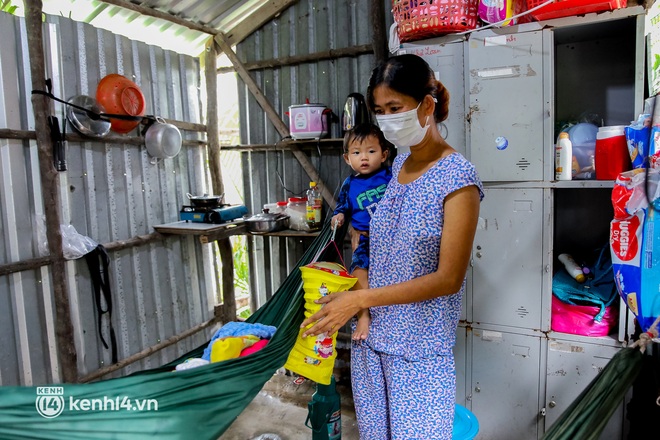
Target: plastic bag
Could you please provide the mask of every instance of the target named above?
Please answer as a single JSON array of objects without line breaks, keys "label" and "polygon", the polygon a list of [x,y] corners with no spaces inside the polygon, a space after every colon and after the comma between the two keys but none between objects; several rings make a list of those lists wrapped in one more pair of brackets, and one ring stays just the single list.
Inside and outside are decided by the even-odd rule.
[{"label": "plastic bag", "polygon": [[[62,236],[62,241],[63,255],[65,259],[71,260],[80,258],[95,249],[99,244],[87,236],[80,235],[72,225],[60,225],[60,232]],[[50,254],[46,232],[45,216],[41,216],[37,222],[37,231],[39,240],[38,245],[39,255],[46,256]]]}]

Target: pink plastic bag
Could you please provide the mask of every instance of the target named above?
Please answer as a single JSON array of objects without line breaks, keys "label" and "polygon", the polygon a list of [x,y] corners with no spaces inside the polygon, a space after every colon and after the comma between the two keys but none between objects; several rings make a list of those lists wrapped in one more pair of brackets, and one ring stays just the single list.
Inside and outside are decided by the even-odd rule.
[{"label": "pink plastic bag", "polygon": [[600,307],[567,304],[560,300],[554,295],[552,295],[552,309],[551,328],[553,331],[593,337],[606,336],[617,326],[618,320],[618,308],[613,306],[607,307],[601,322],[595,322],[594,317],[599,313]]}]

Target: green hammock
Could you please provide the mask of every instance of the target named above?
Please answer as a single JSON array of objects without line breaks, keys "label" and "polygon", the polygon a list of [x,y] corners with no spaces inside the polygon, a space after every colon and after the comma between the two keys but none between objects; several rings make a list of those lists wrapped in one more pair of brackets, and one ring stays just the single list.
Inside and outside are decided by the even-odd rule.
[{"label": "green hammock", "polygon": [[544,435],[541,440],[597,440],[634,381],[642,367],[643,354],[638,347],[628,347],[620,350],[615,355],[567,409]]},{"label": "green hammock", "polygon": [[[252,355],[183,371],[172,372],[175,365],[191,357],[201,357],[205,344],[164,366],[124,377],[85,384],[62,384],[46,387],[0,387],[0,439],[85,439],[175,439],[216,440],[232,423],[278,369],[284,365],[297,337],[304,315],[302,283],[299,267],[311,263],[326,247],[333,234],[327,221],[322,230],[273,297],[250,317],[247,322],[276,326],[277,331],[267,346]],[[37,404],[42,412],[51,418],[44,417],[37,410]],[[318,259],[329,261],[324,254]]]}]

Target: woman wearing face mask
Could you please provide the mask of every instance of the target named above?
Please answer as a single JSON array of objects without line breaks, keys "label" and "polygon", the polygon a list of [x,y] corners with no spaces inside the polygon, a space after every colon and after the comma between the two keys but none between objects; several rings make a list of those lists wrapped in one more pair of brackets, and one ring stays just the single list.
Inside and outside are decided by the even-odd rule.
[{"label": "woman wearing face mask", "polygon": [[483,197],[481,182],[473,166],[441,137],[436,124],[448,117],[449,94],[425,61],[414,55],[401,55],[389,59],[372,72],[367,99],[386,138],[397,147],[410,147],[410,153],[398,154],[392,167],[393,177],[370,223],[371,261],[368,289],[330,294],[317,302],[325,304],[320,311],[303,322],[303,327],[314,323],[305,333],[311,335],[336,331],[361,309],[370,308],[372,319],[368,337],[364,342],[353,342],[351,364],[353,395],[361,440],[406,439],[451,439],[455,401],[455,366],[452,352],[465,284],[465,277],[477,223],[480,201]]}]

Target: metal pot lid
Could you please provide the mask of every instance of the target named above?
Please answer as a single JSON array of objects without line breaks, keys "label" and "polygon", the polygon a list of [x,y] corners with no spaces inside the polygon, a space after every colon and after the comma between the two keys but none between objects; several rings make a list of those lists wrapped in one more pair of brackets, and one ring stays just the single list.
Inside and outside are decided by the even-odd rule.
[{"label": "metal pot lid", "polygon": [[[102,137],[108,134],[111,128],[111,122],[107,120],[90,118],[86,112],[68,105],[67,114],[67,118],[74,128],[80,133],[87,136],[96,137]],[[105,113],[105,110],[93,97],[85,95],[76,95],[67,102],[97,113]]]}]

